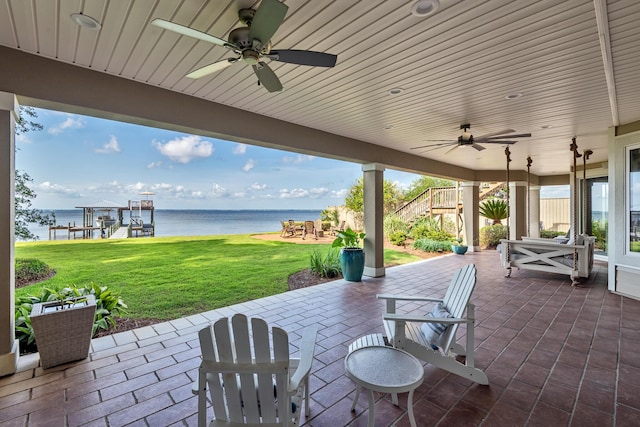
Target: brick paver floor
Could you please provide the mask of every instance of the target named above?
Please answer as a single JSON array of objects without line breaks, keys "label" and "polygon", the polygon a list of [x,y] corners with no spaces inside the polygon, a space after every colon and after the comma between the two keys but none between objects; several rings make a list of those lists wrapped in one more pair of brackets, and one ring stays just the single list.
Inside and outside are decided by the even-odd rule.
[{"label": "brick paver floor", "polygon": [[[367,401],[364,393],[353,412],[349,411],[356,386],[344,375],[344,359],[349,344],[360,335],[383,331],[381,316],[385,302],[376,299],[377,293],[398,293],[442,297],[455,269],[469,262],[478,267],[478,281],[472,300],[476,305],[476,364],[488,374],[490,386],[480,386],[427,364],[424,384],[416,390],[414,411],[419,426],[640,426],[640,302],[612,294],[606,288],[607,266],[599,262],[583,287],[571,287],[568,277],[547,273],[515,270],[507,279],[495,251],[451,255],[387,269],[386,277],[355,282],[335,281],[93,340],[91,354],[86,360],[46,370],[39,369],[37,356],[22,357],[18,374],[0,378],[0,426],[196,426],[196,399],[190,391],[200,359],[197,330],[218,318],[239,312],[260,317],[287,330],[295,352],[302,328],[315,324],[319,329],[311,382],[311,412],[302,422],[313,427],[364,426],[367,420]],[[408,426],[405,394],[400,396],[400,407],[393,406],[388,395],[376,395],[376,426]],[[424,315],[431,307],[412,304],[403,308]]]}]

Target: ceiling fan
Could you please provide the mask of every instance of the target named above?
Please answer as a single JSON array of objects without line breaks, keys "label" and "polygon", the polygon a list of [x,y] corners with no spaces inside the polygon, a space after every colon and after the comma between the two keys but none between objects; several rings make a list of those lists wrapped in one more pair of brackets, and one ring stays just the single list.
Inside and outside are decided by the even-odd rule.
[{"label": "ceiling fan", "polygon": [[531,133],[519,134],[512,134],[516,131],[512,129],[507,129],[480,136],[475,138],[470,132],[471,124],[464,124],[459,127],[463,131],[457,140],[428,140],[431,142],[439,142],[436,144],[431,144],[410,148],[414,149],[430,148],[429,151],[449,146],[454,146],[445,153],[447,153],[461,146],[470,146],[479,151],[486,149],[478,143],[488,144],[514,144],[518,141],[512,140],[518,138],[531,137]]},{"label": "ceiling fan", "polygon": [[337,55],[320,52],[301,50],[271,50],[270,40],[282,23],[289,8],[278,0],[262,0],[257,9],[245,8],[239,10],[238,15],[241,22],[247,26],[230,31],[229,41],[176,23],[161,19],[154,19],[151,24],[161,28],[227,48],[236,55],[216,62],[190,72],[186,77],[197,79],[221,70],[239,61],[252,66],[259,82],[270,92],[277,92],[282,90],[282,84],[274,72],[262,59],[266,58],[276,61],[300,65],[328,67],[336,66]]}]

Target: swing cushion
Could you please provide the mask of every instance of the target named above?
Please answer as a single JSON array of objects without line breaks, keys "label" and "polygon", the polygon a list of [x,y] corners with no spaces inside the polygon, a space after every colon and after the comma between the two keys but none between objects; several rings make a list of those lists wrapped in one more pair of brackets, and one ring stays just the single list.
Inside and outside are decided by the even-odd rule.
[{"label": "swing cushion", "polygon": [[583,245],[584,243],[584,239],[583,235],[578,235],[577,238],[577,243],[574,243],[574,239],[572,235],[566,243],[568,245],[575,245],[573,244],[579,245]]}]

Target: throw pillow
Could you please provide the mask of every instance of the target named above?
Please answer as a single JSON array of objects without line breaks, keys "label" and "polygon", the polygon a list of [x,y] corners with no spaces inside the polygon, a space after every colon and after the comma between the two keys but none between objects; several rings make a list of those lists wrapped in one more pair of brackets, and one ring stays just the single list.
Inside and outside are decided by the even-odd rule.
[{"label": "throw pillow", "polygon": [[[421,331],[427,341],[435,351],[442,345],[440,341],[443,334],[450,325],[448,324],[433,322],[427,322],[422,324]],[[425,316],[435,318],[451,318],[453,317],[441,301]]]}]

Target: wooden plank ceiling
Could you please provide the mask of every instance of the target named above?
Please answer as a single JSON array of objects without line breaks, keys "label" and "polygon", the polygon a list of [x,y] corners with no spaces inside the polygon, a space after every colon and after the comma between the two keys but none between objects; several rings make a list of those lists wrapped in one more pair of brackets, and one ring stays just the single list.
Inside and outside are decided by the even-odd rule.
[{"label": "wooden plank ceiling", "polygon": [[[240,62],[209,76],[195,80],[184,77],[189,71],[232,55],[228,49],[151,26],[152,19],[163,18],[226,39],[231,30],[241,25],[236,12],[243,7],[256,7],[261,3],[244,0],[31,0],[6,0],[0,3],[0,45],[158,86],[260,114],[473,169],[503,169],[505,160],[502,145],[486,145],[482,152],[466,146],[447,153],[448,149],[412,150],[433,140],[456,140],[462,123],[471,123],[474,136],[509,129],[534,135],[511,146],[513,160],[533,156],[532,172],[541,175],[566,173],[570,157],[568,147],[575,134],[581,148],[594,149],[593,161],[607,161],[607,129],[612,126],[640,120],[640,1],[631,0],[605,0],[607,32],[597,26],[596,9],[600,0],[483,1],[441,0],[439,9],[431,16],[417,17],[410,14],[413,1],[369,0],[310,1],[287,0],[287,17],[272,39],[272,48],[315,50],[339,55],[335,68],[308,67],[270,61],[286,90],[272,94],[259,86],[250,66]],[[79,27],[69,17],[77,11],[95,18],[102,24],[99,32]],[[600,38],[611,50],[614,86],[608,88]],[[392,88],[402,88],[401,94],[389,94]],[[515,93],[523,95],[513,100],[505,97]]]}]

